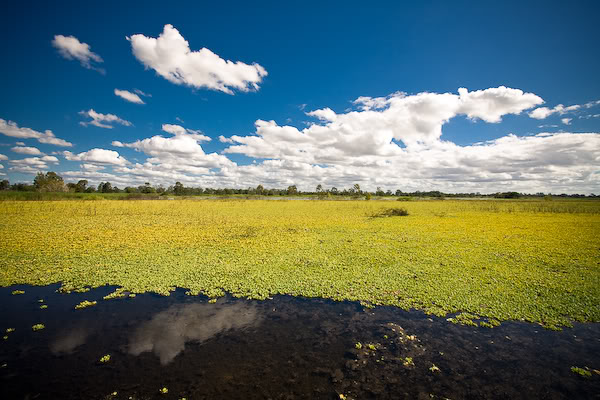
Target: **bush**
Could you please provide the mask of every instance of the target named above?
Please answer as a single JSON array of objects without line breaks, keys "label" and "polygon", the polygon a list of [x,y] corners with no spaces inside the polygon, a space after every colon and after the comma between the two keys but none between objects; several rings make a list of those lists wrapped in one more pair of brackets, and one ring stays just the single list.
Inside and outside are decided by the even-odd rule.
[{"label": "bush", "polygon": [[404,208],[388,208],[390,209],[385,209],[381,211],[378,213],[372,215],[372,217],[382,217],[403,216],[408,216],[409,214],[408,210]]}]

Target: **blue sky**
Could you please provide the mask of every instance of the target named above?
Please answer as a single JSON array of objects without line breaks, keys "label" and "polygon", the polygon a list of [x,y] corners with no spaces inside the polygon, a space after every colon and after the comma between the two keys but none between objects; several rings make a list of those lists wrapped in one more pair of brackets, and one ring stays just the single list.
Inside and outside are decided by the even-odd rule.
[{"label": "blue sky", "polygon": [[[108,2],[95,6],[78,2],[49,5],[44,2],[20,2],[5,6],[0,45],[4,60],[0,65],[0,175],[11,182],[31,181],[37,171],[56,171],[68,181],[87,179],[93,183],[108,180],[120,187],[148,182],[168,186],[180,181],[189,186],[234,187],[256,186],[313,188],[317,185],[347,187],[359,182],[363,188],[489,192],[507,190],[582,193],[600,193],[600,64],[596,28],[600,7],[597,2],[456,2],[434,1],[372,3],[342,2],[187,4]],[[116,96],[115,89],[135,93],[135,89],[151,96],[138,95],[141,105]],[[91,109],[97,113],[97,126],[88,115]],[[47,139],[47,129],[63,143]],[[122,121],[106,122],[109,114]]]}]

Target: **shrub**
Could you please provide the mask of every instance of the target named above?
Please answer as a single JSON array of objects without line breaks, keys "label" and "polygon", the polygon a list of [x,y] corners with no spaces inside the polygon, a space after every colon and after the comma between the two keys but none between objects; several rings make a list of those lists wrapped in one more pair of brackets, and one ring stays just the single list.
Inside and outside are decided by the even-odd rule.
[{"label": "shrub", "polygon": [[372,217],[383,217],[402,216],[408,216],[409,214],[408,210],[405,208],[389,208],[387,209],[381,210],[381,211],[372,215]]}]

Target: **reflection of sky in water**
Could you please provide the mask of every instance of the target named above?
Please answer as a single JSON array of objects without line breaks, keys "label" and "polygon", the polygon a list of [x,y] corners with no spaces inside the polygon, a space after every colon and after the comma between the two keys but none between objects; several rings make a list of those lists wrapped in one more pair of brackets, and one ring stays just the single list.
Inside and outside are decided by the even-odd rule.
[{"label": "reflection of sky in water", "polygon": [[254,306],[237,303],[233,304],[197,304],[175,305],[157,314],[149,321],[144,323],[136,329],[130,337],[128,349],[129,353],[136,356],[144,352],[152,351],[160,358],[161,364],[165,365],[172,361],[184,348],[186,342],[203,342],[220,333],[234,329],[240,329],[258,324],[261,318],[258,311]]},{"label": "reflection of sky in water", "polygon": [[56,355],[58,354],[65,353],[70,354],[74,349],[83,344],[84,344],[90,331],[83,327],[78,327],[76,328],[67,330],[56,338],[50,345],[50,349],[52,353]]}]

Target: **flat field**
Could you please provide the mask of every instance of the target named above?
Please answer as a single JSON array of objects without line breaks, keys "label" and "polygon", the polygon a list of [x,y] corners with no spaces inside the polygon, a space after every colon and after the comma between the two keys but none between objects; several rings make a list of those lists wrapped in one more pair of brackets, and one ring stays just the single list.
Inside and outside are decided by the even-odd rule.
[{"label": "flat field", "polygon": [[[186,288],[192,296],[201,293],[215,298],[229,291],[232,295],[261,299],[278,294],[360,301],[368,305],[391,305],[451,317],[453,322],[490,326],[504,320],[525,320],[553,328],[570,325],[571,321],[600,322],[600,202],[588,200],[550,201],[455,200],[437,201],[285,201],[251,200],[103,200],[95,201],[0,201],[0,286],[22,284],[41,285],[62,282],[62,290],[70,291],[105,285],[119,285],[116,296],[123,291],[168,293],[176,287]],[[380,216],[389,208],[406,208],[409,216]]]}]

